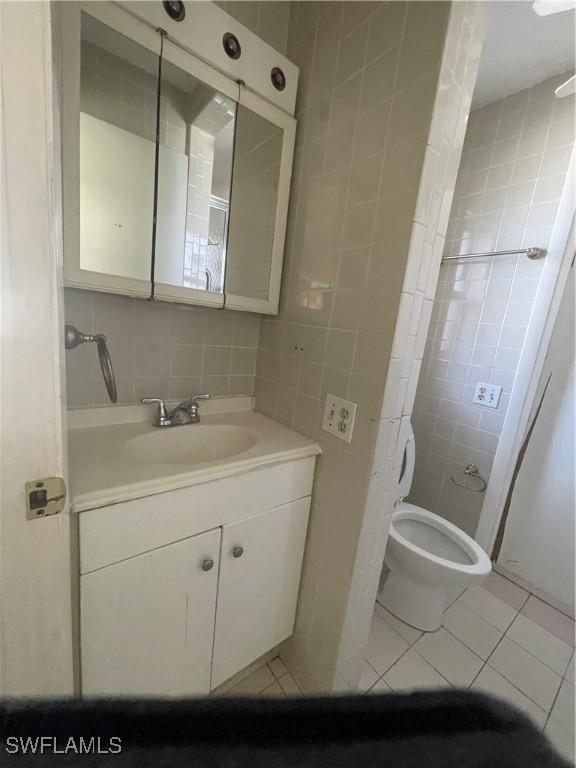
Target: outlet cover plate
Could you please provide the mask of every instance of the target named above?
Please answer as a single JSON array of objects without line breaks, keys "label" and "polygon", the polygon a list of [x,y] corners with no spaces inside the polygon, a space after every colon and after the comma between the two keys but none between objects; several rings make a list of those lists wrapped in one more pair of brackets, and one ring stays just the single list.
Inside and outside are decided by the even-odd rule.
[{"label": "outlet cover plate", "polygon": [[495,409],[498,407],[503,386],[484,382],[477,382],[476,385],[473,399],[473,403],[488,407]]},{"label": "outlet cover plate", "polygon": [[333,395],[329,393],[326,399],[322,428],[336,437],[349,443],[351,443],[356,416],[357,404],[339,397]]}]

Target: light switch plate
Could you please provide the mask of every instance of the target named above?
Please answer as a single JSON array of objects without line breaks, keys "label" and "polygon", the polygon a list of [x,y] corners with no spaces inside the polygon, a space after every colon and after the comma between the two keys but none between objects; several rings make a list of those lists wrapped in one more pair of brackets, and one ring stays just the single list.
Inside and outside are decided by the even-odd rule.
[{"label": "light switch plate", "polygon": [[475,389],[473,400],[473,403],[496,409],[498,406],[503,386],[484,382],[477,382]]},{"label": "light switch plate", "polygon": [[352,438],[357,408],[357,404],[339,397],[333,395],[329,393],[326,399],[322,428],[338,438],[350,443]]}]

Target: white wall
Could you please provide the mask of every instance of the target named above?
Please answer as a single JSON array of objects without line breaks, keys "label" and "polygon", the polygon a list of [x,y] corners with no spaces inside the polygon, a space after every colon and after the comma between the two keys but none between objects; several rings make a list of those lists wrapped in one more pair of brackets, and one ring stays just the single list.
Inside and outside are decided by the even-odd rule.
[{"label": "white wall", "polygon": [[543,369],[536,399],[538,403],[546,381],[551,372],[552,377],[516,483],[498,563],[525,581],[536,586],[557,600],[574,608],[575,576],[575,490],[574,486],[575,442],[574,293],[574,275],[572,269],[564,294]]},{"label": "white wall", "polygon": [[[447,518],[474,535],[484,496],[457,488],[450,480],[451,475],[463,483],[465,464],[476,463],[485,479],[489,478],[540,282],[543,261],[529,261],[524,255],[445,263],[441,269],[414,411],[417,453],[416,470],[410,500]],[[575,134],[573,98],[559,100],[554,97],[554,87],[565,78],[563,74],[471,113],[450,219],[444,255],[548,245],[566,177]],[[493,410],[471,403],[477,381],[488,381],[503,386],[503,395],[497,410]]]},{"label": "white wall", "polygon": [[62,334],[61,244],[58,202],[59,179],[51,175],[56,160],[58,128],[52,124],[53,81],[52,76],[49,3],[0,3],[2,98],[2,216],[0,389],[1,393],[0,473],[0,695],[65,695],[73,692],[71,607],[70,524],[68,513],[31,521],[26,520],[24,482],[64,472],[60,361],[64,351],[58,337]]}]

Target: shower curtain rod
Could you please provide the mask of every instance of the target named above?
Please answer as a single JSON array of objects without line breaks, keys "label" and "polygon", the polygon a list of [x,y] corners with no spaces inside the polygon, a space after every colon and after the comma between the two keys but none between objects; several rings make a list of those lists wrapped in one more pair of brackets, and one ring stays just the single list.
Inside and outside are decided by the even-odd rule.
[{"label": "shower curtain rod", "polygon": [[497,256],[520,254],[525,254],[530,259],[534,260],[545,256],[547,252],[546,249],[538,247],[531,247],[524,249],[504,250],[500,251],[479,253],[473,253],[460,255],[448,256],[442,258],[442,262],[446,261]]}]

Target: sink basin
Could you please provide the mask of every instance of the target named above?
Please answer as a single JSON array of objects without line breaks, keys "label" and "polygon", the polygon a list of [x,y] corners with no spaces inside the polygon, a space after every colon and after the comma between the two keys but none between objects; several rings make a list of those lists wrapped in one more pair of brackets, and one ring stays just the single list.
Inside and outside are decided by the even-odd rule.
[{"label": "sink basin", "polygon": [[257,436],[244,428],[232,425],[207,425],[196,424],[175,427],[157,428],[153,431],[130,439],[125,445],[126,456],[140,463],[169,464],[185,465],[210,462],[230,457],[246,451],[256,444]]}]

